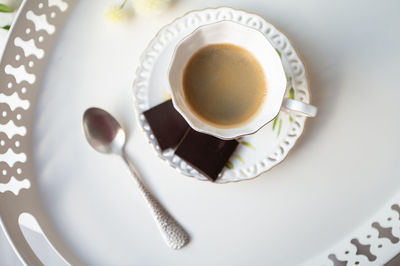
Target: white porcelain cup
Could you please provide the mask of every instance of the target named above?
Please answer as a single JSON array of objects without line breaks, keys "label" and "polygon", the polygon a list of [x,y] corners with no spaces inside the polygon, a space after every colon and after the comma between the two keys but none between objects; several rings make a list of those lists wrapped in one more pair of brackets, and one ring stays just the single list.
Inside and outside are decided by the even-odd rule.
[{"label": "white porcelain cup", "polygon": [[[202,26],[181,40],[177,45],[172,58],[169,70],[169,80],[173,104],[175,108],[185,119],[193,129],[200,132],[209,134],[222,139],[233,139],[245,135],[254,133],[262,127],[273,120],[278,114],[281,108],[285,108],[303,115],[311,117],[315,116],[317,112],[316,107],[303,102],[287,98],[284,98],[287,82],[285,74],[280,57],[268,40],[262,33],[255,29],[230,21],[223,21]],[[236,45],[246,49],[258,60],[264,71],[267,88],[267,93],[264,101],[254,118],[245,124],[235,128],[219,128],[211,125],[201,120],[190,110],[184,98],[182,81],[184,68],[191,57],[197,51],[205,46],[219,43],[227,43]]]}]

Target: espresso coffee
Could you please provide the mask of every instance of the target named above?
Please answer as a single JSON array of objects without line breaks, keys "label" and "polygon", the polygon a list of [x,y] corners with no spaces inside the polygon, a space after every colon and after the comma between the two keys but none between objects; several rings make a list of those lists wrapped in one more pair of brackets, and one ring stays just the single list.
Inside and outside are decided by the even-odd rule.
[{"label": "espresso coffee", "polygon": [[213,44],[202,48],[193,55],[188,62],[185,67],[182,80],[183,94],[187,104],[193,113],[202,121],[218,128],[231,128],[238,127],[252,120],[265,99],[267,90],[264,71],[259,63],[253,55],[245,49],[235,45],[229,44]]}]

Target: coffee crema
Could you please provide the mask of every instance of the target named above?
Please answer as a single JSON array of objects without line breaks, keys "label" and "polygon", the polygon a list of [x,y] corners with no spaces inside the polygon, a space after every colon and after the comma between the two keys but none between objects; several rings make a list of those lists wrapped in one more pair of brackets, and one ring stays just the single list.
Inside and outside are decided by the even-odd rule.
[{"label": "coffee crema", "polygon": [[193,113],[202,121],[215,127],[222,128],[232,128],[241,126],[251,121],[254,117],[265,99],[267,91],[264,71],[259,63],[256,59],[250,52],[243,48],[232,44],[213,44],[204,47],[197,51],[189,60],[184,69],[182,81],[183,93],[186,103]]}]

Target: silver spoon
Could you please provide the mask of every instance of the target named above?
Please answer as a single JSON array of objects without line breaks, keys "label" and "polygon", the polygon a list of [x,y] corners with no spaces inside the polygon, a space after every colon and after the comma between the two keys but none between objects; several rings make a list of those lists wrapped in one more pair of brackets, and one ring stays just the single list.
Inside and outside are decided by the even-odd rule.
[{"label": "silver spoon", "polygon": [[154,219],[160,230],[165,240],[170,247],[174,249],[179,249],[185,245],[189,240],[189,236],[179,224],[175,220],[163,207],[147,188],[135,167],[128,159],[125,150],[126,136],[124,131],[116,119],[107,112],[98,108],[88,108],[83,115],[83,125],[85,136],[92,147],[99,152],[107,154],[115,154],[121,157],[128,167],[132,176],[136,182],[140,191],[146,200],[152,212]]}]

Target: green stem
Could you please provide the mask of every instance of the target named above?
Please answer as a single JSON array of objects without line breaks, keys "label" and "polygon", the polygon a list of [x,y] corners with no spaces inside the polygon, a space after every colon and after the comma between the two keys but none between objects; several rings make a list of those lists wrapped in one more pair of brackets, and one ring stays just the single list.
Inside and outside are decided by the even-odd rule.
[{"label": "green stem", "polygon": [[7,13],[12,13],[13,11],[13,9],[12,9],[6,5],[5,4],[1,4],[0,2],[0,12]]},{"label": "green stem", "polygon": [[278,132],[278,136],[279,136],[281,131],[282,125],[282,119],[280,119],[279,122]]},{"label": "green stem", "polygon": [[281,54],[279,50],[277,49],[275,49],[279,56],[280,58],[281,56]]},{"label": "green stem", "polygon": [[235,154],[234,157],[235,157],[239,160],[244,164],[245,164],[245,162],[243,158],[239,155]]},{"label": "green stem", "polygon": [[120,6],[119,9],[123,9],[127,1],[128,0],[124,0]]},{"label": "green stem", "polygon": [[249,148],[254,149],[255,151],[255,147],[250,143],[246,141],[243,141],[240,143],[248,147]]},{"label": "green stem", "polygon": [[279,118],[279,114],[274,120],[273,123],[272,130],[275,130],[276,124]]},{"label": "green stem", "polygon": [[229,169],[233,169],[234,167],[234,165],[229,161],[228,161],[225,166]]},{"label": "green stem", "polygon": [[295,91],[293,87],[291,87],[289,91],[289,98],[291,99],[295,99]]}]

